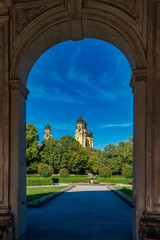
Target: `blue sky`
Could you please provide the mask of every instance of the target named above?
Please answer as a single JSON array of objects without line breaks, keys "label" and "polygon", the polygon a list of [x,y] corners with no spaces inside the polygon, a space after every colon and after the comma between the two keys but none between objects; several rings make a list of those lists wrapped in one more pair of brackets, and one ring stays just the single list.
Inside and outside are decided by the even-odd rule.
[{"label": "blue sky", "polygon": [[27,103],[27,123],[32,123],[37,127],[41,142],[43,140],[44,128],[48,121],[52,128],[52,134],[54,138],[60,138],[61,136],[70,135],[74,137],[76,126],[76,122],[80,114],[86,119],[89,129],[93,132],[94,140],[94,148],[103,150],[105,145],[111,143],[117,144],[121,141],[127,141],[128,138],[133,135],[133,105],[132,92],[129,86],[131,75],[131,68],[125,56],[114,46],[104,41],[92,39],[85,39],[82,41],[69,41],[61,43],[51,48],[42,55],[33,66],[28,79],[27,87],[30,92]]}]

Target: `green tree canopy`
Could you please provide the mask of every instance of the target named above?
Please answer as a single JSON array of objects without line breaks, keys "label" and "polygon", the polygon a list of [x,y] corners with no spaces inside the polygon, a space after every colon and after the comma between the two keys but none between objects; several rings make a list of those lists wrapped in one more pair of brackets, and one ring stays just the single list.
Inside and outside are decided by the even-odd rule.
[{"label": "green tree canopy", "polygon": [[119,174],[122,172],[122,168],[126,165],[128,164],[131,165],[133,164],[133,139],[134,138],[130,137],[128,142],[120,142],[117,147],[117,145],[111,144],[107,145],[104,149],[105,151],[102,152],[100,157],[99,160],[99,165],[102,166],[106,166],[110,167],[114,175],[115,174]]},{"label": "green tree canopy", "polygon": [[27,124],[26,127],[26,155],[27,167],[27,171],[28,173],[32,172],[37,172],[37,170],[38,164],[40,160],[39,149],[38,143],[39,137],[37,128],[32,124]]}]

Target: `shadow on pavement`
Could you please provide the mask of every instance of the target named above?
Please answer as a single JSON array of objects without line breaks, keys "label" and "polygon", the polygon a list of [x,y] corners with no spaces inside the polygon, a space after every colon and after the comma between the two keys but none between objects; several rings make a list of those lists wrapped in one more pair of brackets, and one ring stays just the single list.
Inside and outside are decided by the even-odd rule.
[{"label": "shadow on pavement", "polygon": [[79,191],[74,188],[76,190],[67,192],[55,199],[51,201],[40,209],[27,209],[27,240],[43,239],[66,240],[132,240],[132,209],[111,192],[106,190],[98,191]]}]

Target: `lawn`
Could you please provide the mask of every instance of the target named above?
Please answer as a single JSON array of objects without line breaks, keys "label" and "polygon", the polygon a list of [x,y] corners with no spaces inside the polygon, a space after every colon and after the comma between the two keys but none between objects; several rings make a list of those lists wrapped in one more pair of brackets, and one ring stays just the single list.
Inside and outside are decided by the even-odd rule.
[{"label": "lawn", "polygon": [[45,196],[52,193],[56,192],[67,187],[63,186],[54,186],[52,187],[39,187],[31,188],[27,188],[27,203],[35,200]]},{"label": "lawn", "polygon": [[[68,183],[77,182],[81,182],[85,180],[89,180],[87,175],[79,175],[71,176],[64,178],[60,177],[56,175],[49,178],[45,179],[38,175],[27,175],[27,186],[45,185],[52,185],[54,183]],[[100,181],[100,183],[117,183],[130,184],[132,182],[131,179],[127,179],[122,176],[119,176],[115,175],[108,178],[103,178],[99,176],[97,176],[96,180]]]},{"label": "lawn", "polygon": [[128,187],[127,185],[127,187],[115,186],[114,187],[115,189],[120,191],[130,196],[131,198],[132,196],[132,187]]}]

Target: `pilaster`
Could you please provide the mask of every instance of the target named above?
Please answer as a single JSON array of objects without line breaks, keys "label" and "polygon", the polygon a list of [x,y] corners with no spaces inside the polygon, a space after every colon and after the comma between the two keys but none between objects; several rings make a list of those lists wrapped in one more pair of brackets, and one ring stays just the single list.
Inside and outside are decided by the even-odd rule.
[{"label": "pilaster", "polygon": [[148,51],[147,53],[148,57],[147,64],[148,68],[147,75],[147,110],[146,141],[146,207],[143,216],[140,221],[140,240],[155,239],[160,239],[160,176],[160,115],[160,26],[160,0],[156,0],[154,1],[149,1],[149,19],[150,19],[148,27]]},{"label": "pilaster", "polygon": [[8,69],[9,61],[9,53],[8,26],[9,16],[4,14],[8,14],[5,6],[1,6],[0,13],[0,239],[12,239],[12,228],[13,224],[12,221],[12,217],[10,213],[9,198],[9,96],[8,85],[9,67]]},{"label": "pilaster", "polygon": [[14,239],[21,239],[25,238],[26,230],[26,155],[25,157],[26,151],[26,140],[25,142],[26,136],[26,102],[27,96],[29,92],[23,84],[20,79],[12,79],[9,81],[10,99],[10,186],[9,190],[10,194],[10,205],[11,209],[10,211],[13,216],[14,234]]},{"label": "pilaster", "polygon": [[134,207],[133,212],[133,240],[138,240],[139,226],[139,222],[142,217],[143,217],[143,213],[145,210],[145,182],[146,178],[145,173],[145,146],[146,128],[145,130],[146,122],[146,76],[147,72],[146,69],[137,69],[133,71],[132,77],[130,85],[132,87],[133,95],[133,147],[134,145],[133,154],[133,203]]}]

